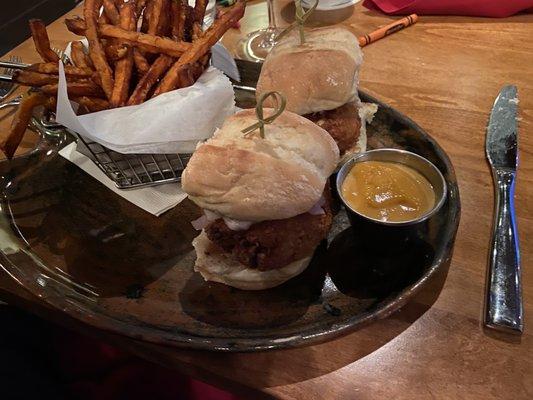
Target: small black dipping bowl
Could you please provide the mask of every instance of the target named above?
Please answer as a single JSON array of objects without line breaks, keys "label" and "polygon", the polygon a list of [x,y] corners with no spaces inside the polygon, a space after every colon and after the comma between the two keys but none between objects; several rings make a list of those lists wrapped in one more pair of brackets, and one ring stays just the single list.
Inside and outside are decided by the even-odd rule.
[{"label": "small black dipping bowl", "polygon": [[[409,151],[394,149],[377,149],[358,154],[347,160],[340,169],[336,178],[336,187],[338,195],[345,208],[351,224],[359,239],[377,250],[389,251],[400,250],[406,242],[424,236],[428,221],[442,206],[446,200],[447,188],[444,177],[434,164],[423,157]],[[435,194],[435,204],[431,209],[416,219],[398,222],[375,219],[358,212],[347,202],[342,193],[342,186],[346,177],[357,162],[372,161],[393,162],[403,164],[414,169],[425,177],[433,187]]]}]

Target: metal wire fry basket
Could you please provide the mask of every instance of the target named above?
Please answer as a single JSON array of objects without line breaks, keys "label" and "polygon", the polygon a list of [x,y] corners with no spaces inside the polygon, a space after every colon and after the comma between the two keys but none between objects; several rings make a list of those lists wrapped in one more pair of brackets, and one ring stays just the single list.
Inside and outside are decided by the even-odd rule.
[{"label": "metal wire fry basket", "polygon": [[[124,154],[113,151],[95,142],[90,141],[69,130],[77,137],[78,151],[89,157],[115,184],[120,189],[131,189],[141,187],[181,181],[181,176],[192,154]],[[233,82],[238,106],[242,108],[255,107],[255,87],[262,64],[243,60],[235,60],[241,76],[241,83]],[[66,129],[56,123],[53,113],[42,117],[39,122],[43,127]]]},{"label": "metal wire fry basket", "polygon": [[180,181],[182,173],[192,154],[124,154],[113,151],[95,142],[90,141],[77,134],[78,140],[78,151],[84,153],[92,159],[95,163],[116,185],[120,189],[129,189]]},{"label": "metal wire fry basket", "polygon": [[107,177],[111,179],[119,189],[130,189],[180,181],[182,173],[193,153],[177,154],[123,154],[109,149],[96,142],[88,140],[77,133],[57,123],[54,113],[41,113],[40,118],[34,118],[33,122],[42,134],[57,137],[57,131],[70,132],[77,140],[77,151],[89,157]]}]

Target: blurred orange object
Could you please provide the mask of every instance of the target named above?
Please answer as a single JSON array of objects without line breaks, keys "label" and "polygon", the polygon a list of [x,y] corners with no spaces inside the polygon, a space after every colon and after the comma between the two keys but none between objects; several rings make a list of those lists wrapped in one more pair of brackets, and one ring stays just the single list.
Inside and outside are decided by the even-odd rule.
[{"label": "blurred orange object", "polygon": [[418,18],[417,14],[413,14],[399,20],[378,29],[366,35],[358,37],[359,45],[363,47],[378,40],[396,32],[405,28],[417,22]]}]

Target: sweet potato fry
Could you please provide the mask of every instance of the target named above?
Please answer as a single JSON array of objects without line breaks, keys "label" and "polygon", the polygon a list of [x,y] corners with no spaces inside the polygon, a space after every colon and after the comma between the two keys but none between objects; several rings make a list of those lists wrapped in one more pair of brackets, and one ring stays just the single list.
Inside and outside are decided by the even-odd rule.
[{"label": "sweet potato fry", "polygon": [[171,16],[170,20],[171,28],[171,37],[176,41],[183,40],[183,30],[185,22],[186,13],[186,9],[184,5],[182,0],[175,0],[171,1],[171,5],[170,12]]},{"label": "sweet potato fry", "polygon": [[16,111],[12,121],[10,130],[7,136],[0,143],[0,148],[8,159],[12,159],[24,135],[31,117],[34,108],[45,103],[47,99],[47,96],[40,92],[31,92],[24,96],[19,106]]},{"label": "sweet potato fry", "polygon": [[29,22],[31,32],[35,47],[37,51],[44,61],[51,62],[58,62],[59,58],[57,54],[50,48],[50,43],[44,22],[38,19],[31,19]]},{"label": "sweet potato fry", "polygon": [[178,72],[178,79],[177,88],[184,88],[190,86],[194,83],[193,70],[193,66],[190,64],[186,64],[182,66]]},{"label": "sweet potato fry", "polygon": [[193,30],[192,35],[193,33],[193,39],[195,40],[202,36],[203,28],[203,21],[205,16],[206,8],[209,0],[196,0],[194,8],[194,15]]},{"label": "sweet potato fry", "polygon": [[205,71],[209,65],[209,63],[211,59],[211,52],[209,51],[204,57],[200,59],[200,64]]},{"label": "sweet potato fry", "polygon": [[195,82],[202,75],[204,71],[208,68],[211,56],[210,52],[203,57],[195,64],[193,65],[192,69],[192,73],[194,81]]},{"label": "sweet potato fry", "polygon": [[55,112],[57,107],[57,98],[53,96],[48,96],[44,104],[43,105],[45,108],[46,109],[50,111]]},{"label": "sweet potato fry", "polygon": [[86,96],[82,96],[76,97],[77,96],[73,97],[72,96],[72,100],[77,103],[81,106],[85,107],[89,112],[96,112],[104,110],[109,109],[110,105],[108,101],[104,99],[100,98]]},{"label": "sweet potato fry", "polygon": [[[31,71],[46,74],[52,74],[57,75],[59,72],[59,67],[57,63],[39,63],[33,64],[25,68],[25,71]],[[64,66],[65,73],[67,76],[86,77],[91,77],[94,72],[91,68],[84,68],[67,65],[68,66]]]},{"label": "sweet potato fry", "polygon": [[188,4],[187,0],[185,0],[184,11],[183,34],[183,40],[189,42],[193,41],[193,33],[194,29],[195,17],[194,7],[192,7]]},{"label": "sweet potato fry", "polygon": [[[109,40],[102,40],[106,57],[112,68],[113,68],[116,61],[122,59],[126,55],[128,51],[127,47],[120,43],[114,39]],[[118,4],[116,4],[115,0],[103,0],[103,13],[106,17],[110,24],[118,26],[120,25],[120,18]]]},{"label": "sweet potato fry", "polygon": [[[86,108],[88,112],[95,112],[104,110],[109,108],[109,103],[107,100],[93,97],[82,96],[80,97],[72,97],[71,100]],[[57,97],[49,96],[46,101],[43,105],[46,109],[52,112],[55,112],[57,108]]]},{"label": "sweet potato fry", "polygon": [[134,63],[136,68],[139,73],[139,74],[144,75],[149,70],[150,66],[146,58],[140,49],[136,48],[133,48],[133,53]]},{"label": "sweet potato fry", "polygon": [[194,22],[192,28],[192,40],[194,41],[198,39],[202,36],[203,32],[201,27],[200,26],[197,22]]},{"label": "sweet potato fry", "polygon": [[152,6],[149,13],[148,18],[148,22],[147,33],[153,35],[157,35],[159,32],[158,27],[159,29],[159,23],[164,12],[164,0],[151,0]]},{"label": "sweet potato fry", "polygon": [[103,6],[104,12],[107,18],[111,23],[115,25],[119,25],[120,21],[120,18],[118,9],[114,1],[112,0],[103,0]]},{"label": "sweet potato fry", "polygon": [[150,18],[154,4],[153,0],[148,0],[142,16],[141,28],[141,32],[146,33],[148,32],[148,30]]},{"label": "sweet potato fry", "polygon": [[[134,46],[151,53],[161,53],[169,55],[173,57],[180,57],[192,44],[181,41],[175,41],[169,38],[132,31],[127,31],[119,27],[108,24],[104,24],[98,26],[98,31],[102,37],[121,39],[130,45]],[[69,30],[80,35],[86,35],[86,20],[73,18],[66,20]]]},{"label": "sweet potato fry", "polygon": [[86,25],[84,19],[78,16],[74,16],[76,17],[65,19],[65,24],[68,30],[73,33],[79,36],[85,36]]},{"label": "sweet potato fry", "polygon": [[[100,86],[91,81],[87,81],[85,82],[67,82],[67,91],[70,96],[83,96],[104,97],[105,94]],[[42,92],[49,95],[57,95],[58,83],[46,85],[41,87]]]},{"label": "sweet potato fry", "polygon": [[181,42],[177,42],[172,39],[133,31],[127,31],[115,26],[109,25],[104,25],[100,27],[100,34],[105,37],[115,38],[124,40],[128,43],[152,53],[163,53],[171,56],[178,57],[186,51],[190,47],[190,43]]},{"label": "sweet potato fry", "polygon": [[96,84],[101,87],[102,85],[100,75],[96,72],[94,72],[90,79],[90,80]]},{"label": "sweet potato fry", "polygon": [[84,14],[86,25],[86,36],[89,42],[89,54],[97,72],[99,73],[102,83],[102,88],[109,99],[112,94],[114,84],[113,77],[113,73],[106,58],[104,50],[98,36],[97,27],[97,19],[99,7],[101,4],[101,0],[85,0],[84,7]]},{"label": "sweet potato fry", "polygon": [[209,0],[196,0],[194,8],[195,12],[195,21],[201,25],[199,26],[202,26],[205,15],[207,5],[208,5]]},{"label": "sweet potato fry", "polygon": [[139,16],[140,18],[141,14],[145,8],[147,3],[147,0],[137,0],[136,3],[136,14],[138,18]]},{"label": "sweet potato fry", "polygon": [[163,14],[161,20],[159,21],[158,28],[158,34],[162,36],[170,36],[170,24],[171,20],[170,16],[171,8],[171,3],[175,0],[164,0],[163,7]]},{"label": "sweet potato fry", "polygon": [[199,64],[195,64],[193,71],[192,71],[194,82],[196,82],[204,72],[206,70],[206,66],[203,65],[198,63]]},{"label": "sweet potato fry", "polygon": [[205,55],[201,60],[194,64],[186,64],[178,73],[179,77],[178,81],[177,88],[182,88],[187,87],[193,85],[196,81],[202,74],[207,67],[209,58],[209,55]]},{"label": "sweet potato fry", "polygon": [[70,57],[76,67],[93,69],[92,62],[85,52],[84,46],[82,42],[78,41],[74,41],[71,45],[71,55]]},{"label": "sweet potato fry", "polygon": [[[97,21],[99,25],[100,24],[110,24],[111,22],[107,16],[108,15],[104,12],[102,12],[98,17]],[[100,4],[101,6],[103,2],[103,0],[98,0]],[[99,11],[97,12],[100,12],[100,8]]]},{"label": "sweet potato fry", "polygon": [[[115,69],[114,86],[110,102],[111,107],[118,107],[124,105],[128,99],[128,95],[133,65],[133,58],[132,49],[128,48],[125,57],[116,62]],[[136,30],[135,6],[132,1],[124,4],[121,8],[120,13],[120,27],[123,29],[132,31]]]},{"label": "sweet potato fry", "polygon": [[13,81],[23,85],[30,86],[41,86],[56,83],[58,82],[58,75],[46,74],[25,70],[14,70],[12,77]]},{"label": "sweet potato fry", "polygon": [[151,35],[155,35],[164,36],[168,33],[169,24],[170,0],[151,0],[151,5],[150,12],[148,18],[147,33]]},{"label": "sweet potato fry", "polygon": [[244,15],[245,1],[238,0],[228,11],[215,21],[213,25],[207,30],[203,36],[196,41],[192,43],[191,47],[178,59],[168,71],[154,92],[154,96],[173,90],[177,85],[179,78],[179,72],[183,65],[196,63],[201,58],[207,54],[212,46],[222,37],[224,33],[238,21]]},{"label": "sweet potato fry", "polygon": [[[129,44],[151,53],[163,53],[174,57],[178,57],[186,51],[191,45],[188,43],[181,41],[177,42],[169,38],[146,34],[141,32],[129,31],[124,30],[119,27],[107,24],[98,26],[100,35],[104,37],[121,39]],[[76,19],[69,19],[69,30],[72,28],[81,34],[86,34],[85,21]]]},{"label": "sweet potato fry", "polygon": [[147,73],[141,78],[129,99],[127,105],[134,105],[141,104],[147,97],[149,92],[161,77],[168,69],[174,61],[172,58],[166,55],[160,55],[150,67]]},{"label": "sweet potato fry", "polygon": [[107,59],[112,62],[115,62],[125,57],[128,53],[128,49],[129,49],[128,45],[127,45],[123,43],[109,43],[104,46],[104,49]]}]

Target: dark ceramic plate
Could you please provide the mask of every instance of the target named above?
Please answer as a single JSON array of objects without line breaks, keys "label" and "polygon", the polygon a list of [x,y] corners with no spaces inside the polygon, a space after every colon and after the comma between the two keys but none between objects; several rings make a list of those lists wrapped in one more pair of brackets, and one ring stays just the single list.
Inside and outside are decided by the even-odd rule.
[{"label": "dark ceramic plate", "polygon": [[[344,210],[338,213],[328,239],[317,250],[311,266],[301,275],[274,289],[256,292],[241,291],[218,284],[205,282],[192,269],[195,258],[191,243],[196,233],[189,222],[199,216],[199,209],[187,200],[157,219],[117,196],[45,145],[28,156],[0,164],[3,196],[0,217],[0,262],[3,268],[24,287],[53,306],[88,324],[139,339],[181,347],[226,351],[251,351],[299,346],[323,341],[345,333],[373,320],[385,317],[401,307],[450,259],[460,213],[459,195],[453,168],[447,156],[434,140],[409,119],[362,92],[362,100],[378,103],[380,109],[368,130],[370,148],[393,147],[411,150],[431,160],[445,176],[449,188],[447,201],[438,214],[423,227],[416,238],[390,251],[384,251],[388,243],[380,243],[379,251],[361,244],[357,237],[363,233],[350,229]],[[244,83],[250,85],[257,77],[257,70],[244,70]]]}]

